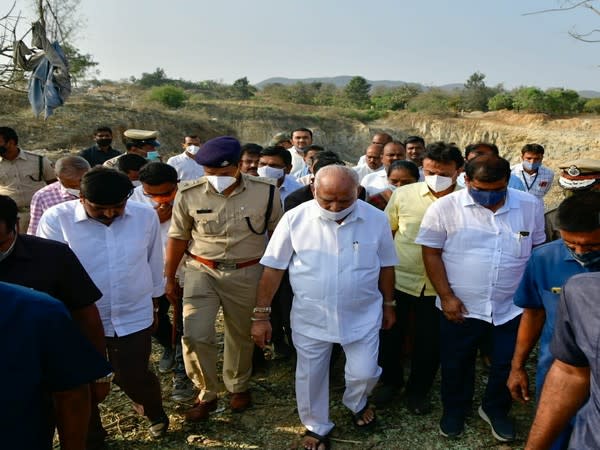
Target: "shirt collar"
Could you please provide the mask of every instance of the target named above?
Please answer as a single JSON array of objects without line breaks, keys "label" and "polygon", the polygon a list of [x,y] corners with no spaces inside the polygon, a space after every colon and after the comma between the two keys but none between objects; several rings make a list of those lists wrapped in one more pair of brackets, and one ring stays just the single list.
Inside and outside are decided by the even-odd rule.
[{"label": "shirt collar", "polygon": [[[74,214],[75,222],[81,222],[86,220],[95,221],[95,220],[90,218],[87,214],[83,205],[79,199],[71,201],[77,201],[75,208]],[[126,204],[124,213],[122,217],[131,215],[129,204],[129,199]]]},{"label": "shirt collar", "polygon": [[[24,151],[19,148],[19,152],[16,157],[15,160],[17,159],[28,160],[28,158]],[[0,161],[6,160],[6,158],[0,157]]]}]

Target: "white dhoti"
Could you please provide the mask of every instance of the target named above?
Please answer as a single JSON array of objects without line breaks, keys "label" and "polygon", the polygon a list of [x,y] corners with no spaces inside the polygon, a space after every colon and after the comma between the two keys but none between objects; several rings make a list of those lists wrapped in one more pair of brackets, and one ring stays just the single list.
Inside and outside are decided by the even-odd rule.
[{"label": "white dhoti", "polygon": [[[306,429],[323,436],[328,434],[334,426],[329,417],[329,366],[333,343],[315,339],[298,333],[293,328],[292,333],[293,341],[297,351],[296,383],[295,381],[297,404],[300,420]],[[346,357],[345,374],[346,387],[343,397],[343,404],[353,413],[358,412],[366,406],[368,397],[378,380],[382,370],[378,365],[379,330],[375,329],[358,341],[342,345]]]}]

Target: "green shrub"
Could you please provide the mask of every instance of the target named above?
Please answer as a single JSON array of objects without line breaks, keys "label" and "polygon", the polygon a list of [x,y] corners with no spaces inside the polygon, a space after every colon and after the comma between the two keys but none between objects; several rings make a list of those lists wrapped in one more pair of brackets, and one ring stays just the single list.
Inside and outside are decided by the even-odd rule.
[{"label": "green shrub", "polygon": [[583,111],[589,113],[591,113],[600,114],[600,98],[593,98],[587,100],[584,105]]},{"label": "green shrub", "polygon": [[152,88],[149,94],[150,100],[158,102],[168,107],[173,108],[180,108],[188,97],[184,90],[175,86],[171,85],[165,85],[163,86],[157,86]]}]

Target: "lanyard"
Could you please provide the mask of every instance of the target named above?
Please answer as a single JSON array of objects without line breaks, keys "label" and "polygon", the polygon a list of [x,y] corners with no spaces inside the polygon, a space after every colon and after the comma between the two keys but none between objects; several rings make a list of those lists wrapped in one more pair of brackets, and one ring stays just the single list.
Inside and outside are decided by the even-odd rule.
[{"label": "lanyard", "polygon": [[532,187],[534,186],[539,175],[539,168],[535,176],[532,181],[531,185],[527,183],[527,180],[525,174],[526,173],[523,169],[522,173],[522,177],[528,192],[529,192]]}]

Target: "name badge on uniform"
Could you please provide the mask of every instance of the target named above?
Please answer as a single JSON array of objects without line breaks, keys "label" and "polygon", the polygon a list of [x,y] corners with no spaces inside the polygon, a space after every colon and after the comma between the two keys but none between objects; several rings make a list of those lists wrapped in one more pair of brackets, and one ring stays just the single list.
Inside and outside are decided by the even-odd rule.
[{"label": "name badge on uniform", "polygon": [[211,213],[213,212],[212,209],[200,209],[195,212],[198,214],[202,214]]},{"label": "name badge on uniform", "polygon": [[562,290],[562,288],[560,287],[552,287],[551,290],[552,293],[557,294],[561,294]]}]

